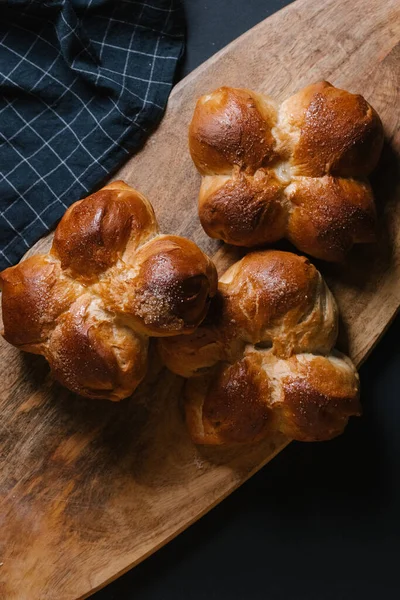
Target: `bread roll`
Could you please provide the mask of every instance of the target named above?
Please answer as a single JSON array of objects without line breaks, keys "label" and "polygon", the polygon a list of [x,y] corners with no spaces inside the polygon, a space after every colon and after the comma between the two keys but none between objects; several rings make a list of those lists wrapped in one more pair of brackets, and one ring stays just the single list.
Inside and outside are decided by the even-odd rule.
[{"label": "bread roll", "polygon": [[55,378],[71,390],[83,396],[119,400],[131,395],[146,373],[149,337],[192,333],[204,318],[211,298],[216,292],[217,276],[213,263],[194,243],[184,238],[159,234],[154,212],[149,202],[139,193],[121,181],[115,181],[94,194],[72,205],[61,220],[55,232],[52,248],[48,254],[33,256],[1,273],[4,339],[22,350],[44,355],[49,363]]},{"label": "bread roll", "polygon": [[325,81],[305,88],[278,106],[270,98],[246,89],[220,88],[198,100],[189,130],[189,145],[192,158],[203,178],[199,196],[199,217],[207,235],[235,245],[251,247],[272,243],[286,236],[299,250],[316,257],[329,261],[341,261],[355,243],[372,242],[375,237],[375,207],[372,191],[366,178],[377,165],[383,142],[383,127],[378,115],[363,97],[336,88]]},{"label": "bread roll", "polygon": [[255,442],[275,431],[279,431],[296,440],[311,441],[330,439],[342,432],[350,416],[360,414],[358,374],[350,359],[334,350],[338,328],[338,313],[335,301],[318,271],[306,258],[286,252],[267,250],[251,253],[231,267],[220,280],[218,292],[212,301],[208,315],[203,323],[193,334],[159,340],[159,349],[164,362],[173,372],[188,378],[185,390],[185,411],[190,434],[196,443],[213,445]]}]

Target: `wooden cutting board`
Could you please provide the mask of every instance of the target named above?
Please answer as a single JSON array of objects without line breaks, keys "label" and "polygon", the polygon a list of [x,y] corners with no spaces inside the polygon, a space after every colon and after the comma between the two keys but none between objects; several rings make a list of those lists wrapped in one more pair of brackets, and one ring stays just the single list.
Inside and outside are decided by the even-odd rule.
[{"label": "wooden cutting board", "polygon": [[[151,372],[134,396],[118,404],[80,399],[53,383],[43,358],[22,354],[2,341],[0,348],[1,413],[0,434],[0,599],[57,600],[85,597],[148,556],[209,510],[261,467],[289,442],[281,434],[256,446],[227,451],[197,449],[188,438],[179,408],[182,380],[163,370],[155,355]],[[343,266],[318,265],[338,298],[351,357],[360,365],[392,319],[400,304],[400,233],[399,172],[400,6],[397,0],[299,0],[245,34],[182,81],[172,93],[164,121],[145,146],[117,175],[144,193],[152,201],[163,231],[186,235],[215,257],[220,271],[231,262],[233,253],[206,237],[198,223],[196,207],[199,179],[187,152],[187,130],[196,97],[223,84],[250,87],[281,100],[308,83],[322,79],[365,96],[379,112],[385,125],[386,142],[380,167],[373,178],[380,214],[380,231],[377,245],[357,248]],[[48,248],[48,239],[36,245],[34,253]]]}]

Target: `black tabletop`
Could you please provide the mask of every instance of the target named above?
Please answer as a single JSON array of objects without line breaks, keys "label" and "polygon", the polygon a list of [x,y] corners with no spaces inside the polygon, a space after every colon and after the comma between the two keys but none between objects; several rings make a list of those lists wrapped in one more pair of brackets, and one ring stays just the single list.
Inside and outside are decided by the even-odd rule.
[{"label": "black tabletop", "polygon": [[[397,429],[400,424],[400,319],[398,317],[361,370],[363,417],[352,421],[343,435],[334,441],[316,444],[293,443],[250,480],[202,519],[153,556],[94,596],[94,600],[262,600],[349,600],[388,599],[400,597],[400,585],[398,572],[400,532],[400,435]],[[274,0],[185,0],[187,24],[187,52],[179,76],[184,76],[236,37],[289,2]]]}]

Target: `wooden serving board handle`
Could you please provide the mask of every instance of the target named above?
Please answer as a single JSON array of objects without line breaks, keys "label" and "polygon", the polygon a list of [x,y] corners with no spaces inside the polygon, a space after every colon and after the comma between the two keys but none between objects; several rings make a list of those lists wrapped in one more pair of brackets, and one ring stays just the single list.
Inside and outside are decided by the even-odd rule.
[{"label": "wooden serving board handle", "polygon": [[[0,439],[0,598],[7,600],[64,600],[87,596],[151,554],[217,504],[281,450],[289,441],[280,435],[254,446],[228,450],[195,448],[188,437],[179,406],[183,381],[167,372],[153,356],[151,372],[132,398],[120,403],[86,400],[75,396],[51,381],[47,365],[41,357],[22,354],[1,340],[0,345],[1,414]],[[310,82],[325,79],[340,87],[363,94],[379,112],[384,123],[386,138],[381,164],[372,181],[379,205],[379,234],[377,244],[355,248],[345,265],[335,266],[318,265],[338,299],[349,352],[358,365],[368,355],[400,306],[400,231],[399,174],[400,6],[397,0],[324,0],[298,0],[239,38],[180,83],[171,95],[165,118],[143,149],[116,174],[146,195],[154,205],[162,231],[188,236],[214,257],[221,271],[234,259],[233,251],[206,237],[198,222],[196,202],[200,180],[191,162],[187,148],[187,128],[197,97],[223,84],[249,87],[281,100]],[[49,239],[39,242],[32,252],[38,252],[48,247]]]}]

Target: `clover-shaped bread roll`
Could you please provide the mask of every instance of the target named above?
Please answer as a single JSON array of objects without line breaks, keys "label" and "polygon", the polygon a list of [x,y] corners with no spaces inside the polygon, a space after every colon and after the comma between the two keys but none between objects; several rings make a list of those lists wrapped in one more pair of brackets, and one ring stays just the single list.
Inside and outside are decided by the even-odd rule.
[{"label": "clover-shaped bread roll", "polygon": [[383,143],[383,128],[379,116],[363,97],[336,88],[325,81],[307,87],[277,106],[273,100],[250,90],[222,87],[198,100],[189,131],[189,145],[192,158],[203,178],[199,198],[199,216],[203,227],[208,235],[234,245],[251,247],[271,243],[285,237],[303,252],[328,261],[341,261],[354,243],[374,241],[376,216],[372,190],[366,178],[377,164]]},{"label": "clover-shaped bread roll", "polygon": [[142,195],[121,181],[115,181],[94,194],[72,205],[67,211],[56,229],[52,247],[48,254],[35,255],[1,273],[4,338],[22,350],[46,356],[56,379],[71,390],[83,396],[119,400],[131,395],[146,373],[149,337],[192,333],[206,315],[210,298],[216,293],[217,277],[213,263],[193,242],[178,236],[160,235],[152,206]]},{"label": "clover-shaped bread roll", "polygon": [[306,258],[287,252],[266,250],[251,253],[231,267],[220,280],[218,293],[212,300],[208,315],[202,325],[189,337],[180,336],[159,340],[160,353],[166,365],[174,372],[188,379],[185,389],[185,407],[187,424],[193,440],[200,444],[225,444],[255,442],[278,430],[293,439],[305,441],[327,440],[342,432],[350,416],[360,414],[358,374],[350,359],[333,349],[337,336],[338,313],[335,301],[320,274]]}]

